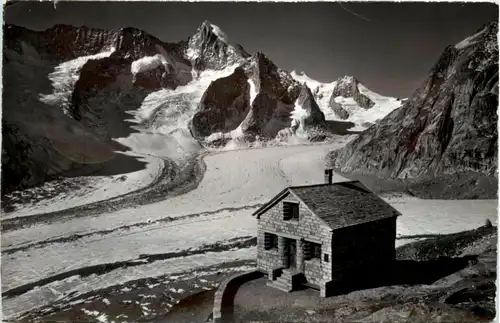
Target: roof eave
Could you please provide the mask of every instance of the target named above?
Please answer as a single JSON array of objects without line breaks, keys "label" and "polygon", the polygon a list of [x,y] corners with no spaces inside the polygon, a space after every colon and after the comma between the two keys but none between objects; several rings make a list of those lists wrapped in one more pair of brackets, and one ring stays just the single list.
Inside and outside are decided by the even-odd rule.
[{"label": "roof eave", "polygon": [[260,215],[266,211],[271,207],[275,205],[281,199],[283,195],[289,191],[289,187],[287,187],[281,191],[274,197],[266,203],[253,213],[252,212],[252,216],[256,216],[258,220],[259,218],[260,220]]}]

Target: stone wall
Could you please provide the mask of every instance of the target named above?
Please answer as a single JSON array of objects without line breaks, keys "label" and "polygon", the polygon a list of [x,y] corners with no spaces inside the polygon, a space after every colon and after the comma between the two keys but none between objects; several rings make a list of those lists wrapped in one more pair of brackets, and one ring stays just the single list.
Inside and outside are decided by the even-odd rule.
[{"label": "stone wall", "polygon": [[339,282],[345,283],[354,281],[359,282],[364,281],[374,280],[385,275],[390,275],[391,266],[395,260],[396,218],[397,217],[393,217],[355,226],[343,228],[334,232],[332,239],[332,246],[333,280]]},{"label": "stone wall", "polygon": [[[279,240],[279,250],[264,250],[264,233],[266,232],[297,240],[297,269],[304,272],[305,276],[314,284],[321,285],[320,282],[324,283],[330,280],[332,271],[331,262],[323,263],[318,259],[319,264],[314,264],[305,265],[305,261],[301,261],[303,255],[302,251],[302,247],[304,240],[322,244],[322,257],[326,252],[331,260],[331,230],[323,221],[312,214],[306,206],[302,203],[292,194],[288,193],[284,198],[260,216],[258,227],[258,239],[257,237],[258,250],[257,267],[262,271],[268,273],[276,268],[284,266],[284,259],[280,256],[282,251],[282,240]],[[283,220],[283,202],[294,202],[299,203],[299,220]]]},{"label": "stone wall", "polygon": [[321,260],[316,258],[316,259],[305,260],[304,262],[305,268],[304,273],[308,283],[309,283],[320,286],[322,279],[323,274],[322,273],[322,267]]},{"label": "stone wall", "polygon": [[236,274],[222,282],[215,294],[214,298],[213,319],[213,323],[219,323],[232,322],[234,315],[234,298],[240,286],[245,283],[255,279],[261,278],[264,274],[262,272],[255,270]]}]

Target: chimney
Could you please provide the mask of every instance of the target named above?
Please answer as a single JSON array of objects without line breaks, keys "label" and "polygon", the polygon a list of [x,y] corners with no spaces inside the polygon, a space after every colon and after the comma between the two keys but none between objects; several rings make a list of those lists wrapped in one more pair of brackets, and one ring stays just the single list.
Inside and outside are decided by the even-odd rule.
[{"label": "chimney", "polygon": [[333,174],[333,169],[325,169],[324,174],[325,184],[332,184]]}]

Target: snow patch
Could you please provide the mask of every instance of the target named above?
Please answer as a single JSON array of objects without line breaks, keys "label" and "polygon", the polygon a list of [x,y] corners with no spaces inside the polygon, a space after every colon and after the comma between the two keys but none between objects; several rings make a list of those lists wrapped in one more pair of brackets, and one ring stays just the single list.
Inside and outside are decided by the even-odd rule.
[{"label": "snow patch", "polygon": [[290,74],[292,78],[301,83],[306,83],[306,84],[311,90],[323,85],[327,84],[326,83],[322,83],[311,78],[304,72],[302,71],[297,73],[294,69]]},{"label": "snow patch", "polygon": [[255,84],[252,79],[250,79],[249,77],[248,82],[250,86],[250,100],[249,102],[250,106],[252,105],[254,100],[258,93],[257,92]]},{"label": "snow patch", "polygon": [[134,76],[139,73],[141,73],[156,69],[157,67],[162,65],[167,66],[168,64],[166,58],[159,54],[157,54],[153,56],[146,56],[139,59],[131,63],[131,71]]},{"label": "snow patch", "polygon": [[304,119],[306,119],[309,115],[308,111],[304,109],[296,100],[294,107],[294,109],[289,117],[293,120],[291,125],[293,129],[294,128],[298,126],[295,133],[300,136],[302,135],[306,135],[306,131],[304,128]]},{"label": "snow patch", "polygon": [[199,53],[199,52],[191,47],[188,47],[186,51],[186,57],[192,62],[196,60],[197,57],[198,59]]},{"label": "snow patch", "polygon": [[115,47],[110,49],[94,55],[82,56],[72,60],[62,63],[55,67],[53,72],[48,75],[49,80],[52,82],[53,92],[50,94],[40,94],[40,101],[49,105],[62,107],[64,112],[68,114],[71,103],[71,98],[74,86],[78,80],[81,69],[90,59],[99,59],[108,57],[115,51]]},{"label": "snow patch", "polygon": [[211,23],[209,23],[209,25],[212,29],[212,30],[217,37],[223,41],[223,42],[228,43],[228,38],[227,36],[218,26]]},{"label": "snow patch", "polygon": [[460,50],[475,44],[479,40],[475,39],[477,38],[486,32],[488,28],[486,26],[484,29],[473,35],[466,38],[460,42],[455,45],[455,48]]}]

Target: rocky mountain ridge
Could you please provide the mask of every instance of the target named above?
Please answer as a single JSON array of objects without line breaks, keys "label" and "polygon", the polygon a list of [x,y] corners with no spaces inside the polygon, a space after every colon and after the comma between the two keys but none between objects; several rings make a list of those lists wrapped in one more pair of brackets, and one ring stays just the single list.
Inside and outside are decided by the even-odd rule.
[{"label": "rocky mountain ridge", "polygon": [[498,22],[492,22],[479,30],[476,34],[455,45],[448,46],[430,72],[429,77],[402,107],[391,112],[376,125],[366,130],[341,150],[331,152],[329,156],[330,165],[345,173],[356,173],[373,175],[383,178],[418,180],[424,178],[456,174],[473,173],[493,178],[497,177],[497,151],[498,65],[498,44],[497,40]]},{"label": "rocky mountain ridge", "polygon": [[[205,20],[188,40],[169,44],[136,28],[124,28],[112,30],[58,25],[43,31],[32,31],[20,26],[4,25],[4,71],[6,78],[3,126],[5,141],[2,152],[6,159],[2,165],[4,172],[17,175],[3,182],[6,191],[43,183],[46,179],[60,176],[79,169],[81,174],[100,171],[103,165],[116,157],[115,151],[131,150],[125,145],[116,143],[115,138],[126,138],[136,132],[158,133],[182,144],[190,134],[200,142],[207,145],[223,145],[232,140],[246,142],[276,140],[281,141],[300,134],[305,140],[323,138],[332,131],[323,124],[333,110],[321,104],[308,86],[277,66],[263,53],[248,54],[241,45],[231,45],[226,34],[216,26]],[[356,95],[357,88],[336,89],[339,95],[349,91]],[[72,146],[71,141],[85,143]],[[130,121],[130,114],[134,115],[136,120]],[[317,130],[323,133],[319,138],[316,134]]]}]

